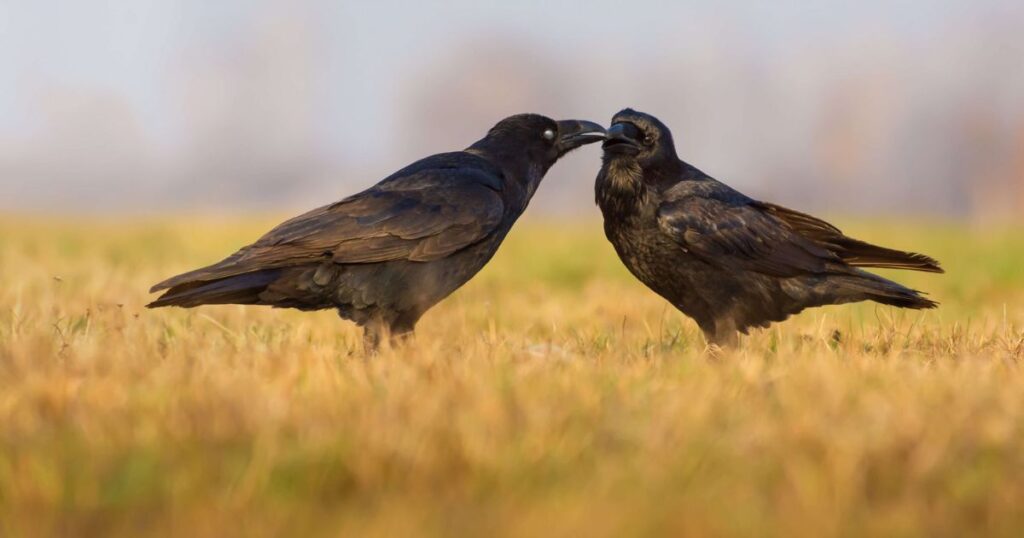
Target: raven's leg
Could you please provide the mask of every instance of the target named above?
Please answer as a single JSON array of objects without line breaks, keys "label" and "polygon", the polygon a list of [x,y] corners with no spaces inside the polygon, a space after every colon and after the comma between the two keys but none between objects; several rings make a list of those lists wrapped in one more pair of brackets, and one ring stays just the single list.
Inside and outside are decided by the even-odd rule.
[{"label": "raven's leg", "polygon": [[734,328],[730,327],[725,330],[717,330],[711,341],[712,343],[721,347],[734,347],[738,345],[739,341],[739,332]]},{"label": "raven's leg", "polygon": [[403,343],[413,336],[415,327],[421,314],[417,312],[405,312],[400,314],[396,318],[390,325],[390,339],[393,344]]},{"label": "raven's leg", "polygon": [[363,340],[364,352],[368,355],[376,354],[379,350],[382,343],[386,341],[389,337],[390,331],[386,323],[380,317],[376,317],[363,324]]},{"label": "raven's leg", "polygon": [[709,344],[717,346],[721,348],[730,347],[735,347],[738,343],[738,332],[733,321],[727,318],[722,318],[712,321],[699,323],[706,340]]}]

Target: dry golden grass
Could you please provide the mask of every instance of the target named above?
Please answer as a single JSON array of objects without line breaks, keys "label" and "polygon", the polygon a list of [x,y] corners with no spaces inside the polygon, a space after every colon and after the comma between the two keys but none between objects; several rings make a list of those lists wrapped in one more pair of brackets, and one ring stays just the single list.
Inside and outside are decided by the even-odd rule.
[{"label": "dry golden grass", "polygon": [[922,314],[863,304],[814,310],[745,339],[741,348],[716,357],[707,353],[696,327],[627,275],[593,223],[525,223],[515,230],[490,266],[471,283],[426,315],[413,344],[368,360],[360,356],[358,330],[329,312],[310,314],[250,307],[144,310],[149,285],[175,272],[216,260],[265,230],[272,220],[66,221],[9,217],[0,225],[0,536],[607,536],[1024,536],[1024,306],[1024,238],[1012,230],[997,233],[940,225],[849,227],[866,239],[926,252],[943,260],[949,275],[898,274],[898,280],[930,291],[944,306]]}]

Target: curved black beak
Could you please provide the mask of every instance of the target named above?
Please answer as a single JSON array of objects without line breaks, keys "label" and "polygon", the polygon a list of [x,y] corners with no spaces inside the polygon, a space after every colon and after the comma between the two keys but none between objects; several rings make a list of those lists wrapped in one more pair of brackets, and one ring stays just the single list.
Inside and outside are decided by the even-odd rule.
[{"label": "curved black beak", "polygon": [[614,123],[607,131],[606,139],[603,145],[604,149],[619,147],[639,148],[640,144],[639,140],[640,132],[636,126],[630,123],[621,122],[619,123]]},{"label": "curved black beak", "polygon": [[558,122],[559,136],[558,145],[561,153],[565,153],[573,149],[591,143],[597,142],[605,139],[605,129],[600,125],[594,122],[583,120],[563,120]]}]

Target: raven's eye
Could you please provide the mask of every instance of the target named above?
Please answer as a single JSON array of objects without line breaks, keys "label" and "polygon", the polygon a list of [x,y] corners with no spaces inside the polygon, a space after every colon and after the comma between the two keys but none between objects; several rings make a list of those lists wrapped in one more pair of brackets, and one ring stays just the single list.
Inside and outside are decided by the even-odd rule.
[{"label": "raven's eye", "polygon": [[555,132],[551,129],[547,129],[543,132],[543,136],[546,140],[550,141],[554,139],[555,137]]},{"label": "raven's eye", "polygon": [[644,135],[643,142],[645,145],[649,145],[653,144],[654,140],[654,138],[652,134],[648,133]]}]

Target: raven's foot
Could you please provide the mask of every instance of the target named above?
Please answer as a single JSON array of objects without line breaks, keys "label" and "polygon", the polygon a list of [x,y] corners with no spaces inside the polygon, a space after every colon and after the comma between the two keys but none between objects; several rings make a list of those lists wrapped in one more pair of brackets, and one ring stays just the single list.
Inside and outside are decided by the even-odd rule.
[{"label": "raven's foot", "polygon": [[368,356],[376,355],[383,350],[394,348],[405,344],[415,335],[412,327],[397,323],[393,324],[388,324],[381,320],[374,320],[363,326],[363,341],[364,353]]}]

